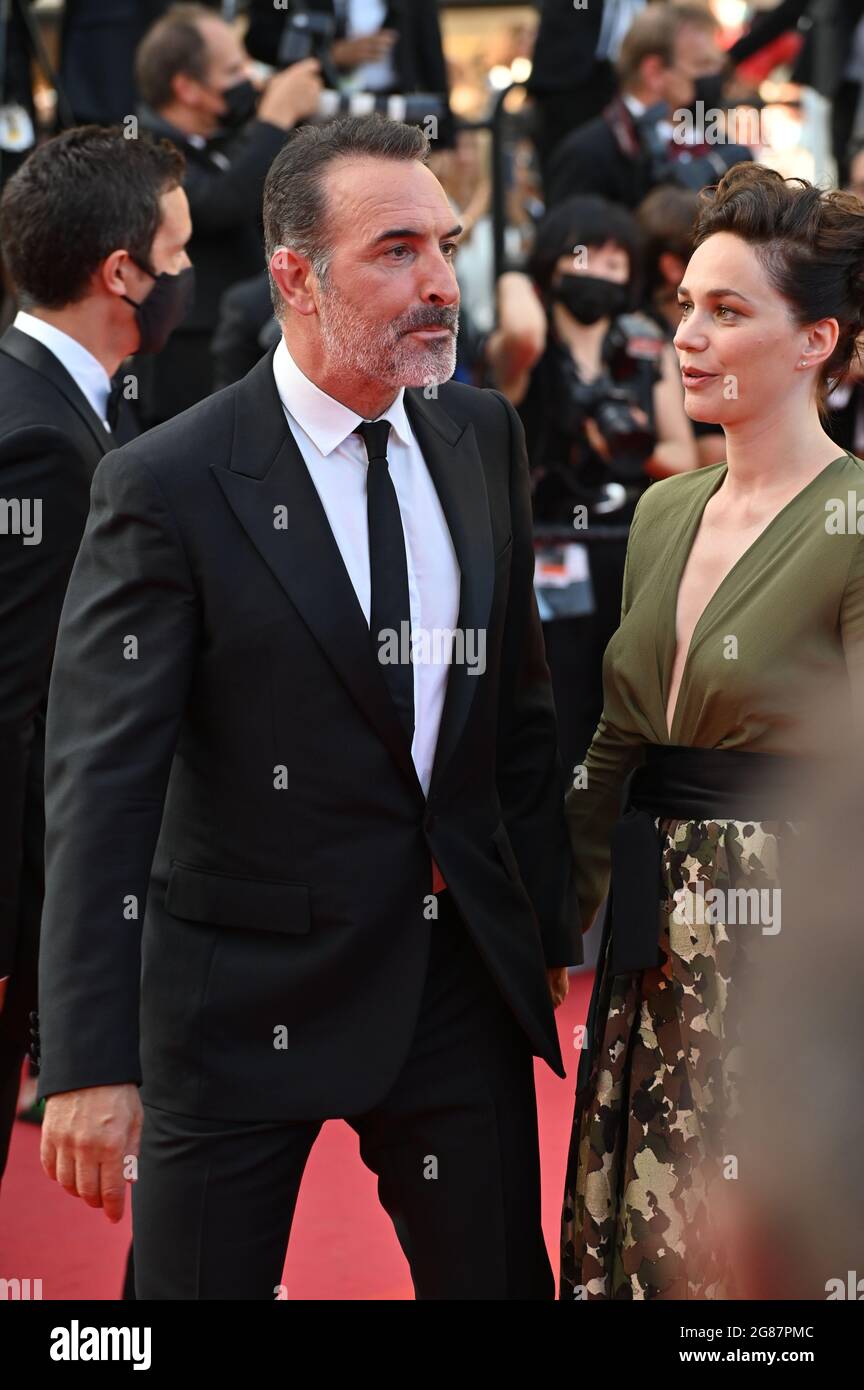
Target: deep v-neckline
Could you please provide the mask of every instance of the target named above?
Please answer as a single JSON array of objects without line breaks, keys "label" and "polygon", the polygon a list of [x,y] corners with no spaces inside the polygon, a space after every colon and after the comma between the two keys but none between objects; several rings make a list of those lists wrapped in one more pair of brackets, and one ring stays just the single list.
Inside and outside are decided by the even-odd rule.
[{"label": "deep v-neckline", "polygon": [[[696,640],[708,614],[727,584],[773,527],[834,465],[853,456],[845,450],[822,469],[784,504],[767,523],[725,574],[703,607],[693,628],[682,668],[671,722],[667,721],[668,697],[677,654],[677,612],[681,583],[701,525],[705,510],[724,482],[728,472],[728,465],[724,465],[717,481],[702,502],[694,508],[689,519],[689,529],[684,533],[683,560],[679,567],[670,571],[671,579],[667,595],[671,594],[672,639],[669,657],[664,646],[660,677],[661,711],[664,733],[669,744],[673,744],[673,737],[682,703],[682,694]],[[658,607],[658,617],[663,618],[665,604]]]}]

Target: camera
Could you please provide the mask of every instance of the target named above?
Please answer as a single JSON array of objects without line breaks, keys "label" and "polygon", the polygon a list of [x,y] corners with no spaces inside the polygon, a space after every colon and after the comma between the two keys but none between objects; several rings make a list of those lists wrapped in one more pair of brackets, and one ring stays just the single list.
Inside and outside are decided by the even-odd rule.
[{"label": "camera", "polygon": [[607,466],[612,477],[622,483],[634,483],[644,478],[644,466],[655,448],[656,434],[651,428],[640,423],[633,414],[633,401],[626,387],[616,385],[606,372],[591,383],[576,382],[571,389],[571,402],[575,417],[572,423],[584,429],[585,418],[593,418],[610,451],[610,457]]},{"label": "camera", "polygon": [[321,94],[317,111],[312,119],[329,120],[345,116],[357,116],[378,112],[392,120],[421,125],[431,116],[439,120],[446,119],[448,107],[445,98],[440,94],[425,93],[389,94],[374,92],[358,92],[344,93],[339,90],[339,75],[330,55],[336,26],[335,16],[296,6],[292,14],[287,17],[280,41],[278,59],[281,67],[287,67],[310,57],[318,58],[326,88]]}]

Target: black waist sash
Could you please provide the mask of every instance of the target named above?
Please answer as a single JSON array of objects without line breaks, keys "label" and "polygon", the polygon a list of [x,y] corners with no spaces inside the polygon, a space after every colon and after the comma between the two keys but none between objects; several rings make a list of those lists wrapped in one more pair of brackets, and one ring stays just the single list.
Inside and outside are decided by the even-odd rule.
[{"label": "black waist sash", "polygon": [[800,799],[799,781],[807,760],[748,751],[668,745],[646,745],[646,762],[632,773],[624,796],[623,813],[612,831],[610,889],[604,940],[611,929],[610,970],[616,974],[656,967],[659,963],[659,907],[661,896],[661,840],[654,818],[686,820],[789,820],[791,803]]}]

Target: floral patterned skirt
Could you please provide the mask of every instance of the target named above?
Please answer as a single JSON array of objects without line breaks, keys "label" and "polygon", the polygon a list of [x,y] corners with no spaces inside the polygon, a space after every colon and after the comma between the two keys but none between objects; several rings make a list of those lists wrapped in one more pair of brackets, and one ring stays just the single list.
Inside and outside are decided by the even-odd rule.
[{"label": "floral patterned skirt", "polygon": [[775,930],[772,910],[779,877],[779,853],[788,822],[661,820],[662,888],[660,919],[660,963],[656,968],[614,976],[608,970],[608,929],[596,976],[585,1055],[582,1061],[565,1183],[561,1246],[560,1299],[724,1299],[736,1297],[731,1263],[712,1230],[716,1185],[734,1177],[734,1158],[727,1153],[728,1129],[738,1110],[740,988],[758,938]]}]

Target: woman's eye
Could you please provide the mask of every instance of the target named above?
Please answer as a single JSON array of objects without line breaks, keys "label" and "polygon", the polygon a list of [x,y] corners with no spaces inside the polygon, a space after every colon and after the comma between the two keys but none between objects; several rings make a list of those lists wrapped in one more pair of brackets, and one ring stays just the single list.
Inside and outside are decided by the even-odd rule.
[{"label": "woman's eye", "polygon": [[[723,313],[735,316],[736,311],[729,306],[723,305],[719,305],[715,311],[717,313]],[[683,317],[692,307],[692,303],[688,301],[677,301]]]}]

